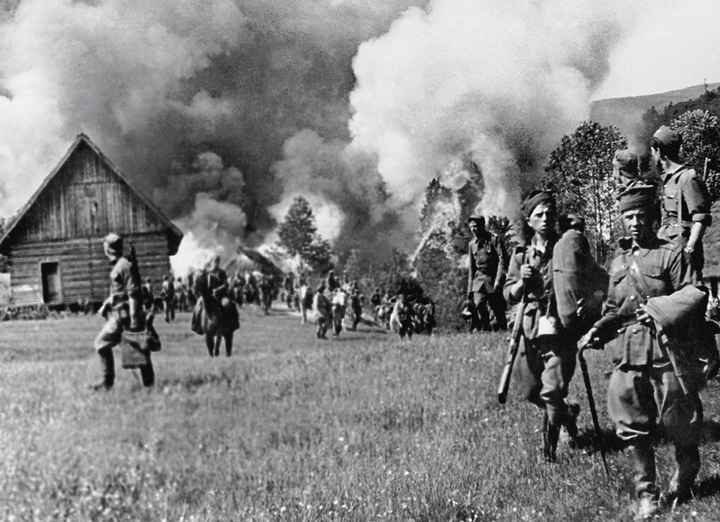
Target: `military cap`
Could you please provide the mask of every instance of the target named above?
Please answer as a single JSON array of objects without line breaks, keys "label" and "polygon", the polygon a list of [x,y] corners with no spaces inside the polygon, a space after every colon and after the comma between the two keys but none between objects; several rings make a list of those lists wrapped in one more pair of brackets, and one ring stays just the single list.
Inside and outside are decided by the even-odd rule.
[{"label": "military cap", "polygon": [[571,213],[569,214],[560,216],[558,220],[558,225],[561,232],[573,229],[584,232],[585,228],[585,219],[581,216],[577,214]]},{"label": "military cap", "polygon": [[555,201],[554,197],[550,192],[541,190],[534,190],[526,197],[521,206],[521,212],[526,219],[529,218],[535,208],[540,204],[555,205]]},{"label": "military cap", "polygon": [[485,221],[485,217],[478,213],[473,213],[466,221],[468,224],[473,221]]},{"label": "military cap", "polygon": [[682,143],[682,137],[677,131],[673,130],[667,126],[663,125],[654,133],[653,138],[657,139],[659,142],[668,147],[679,147]]},{"label": "military cap", "polygon": [[118,256],[122,255],[123,245],[123,241],[122,237],[115,233],[110,233],[103,239],[103,243],[108,251]]},{"label": "military cap", "polygon": [[633,152],[625,149],[623,150],[616,150],[612,163],[614,167],[618,169],[619,172],[624,178],[636,179],[639,173],[638,168],[638,156]]},{"label": "military cap", "polygon": [[643,209],[650,209],[655,204],[656,198],[656,187],[652,185],[638,183],[628,187],[618,196],[619,204],[619,211],[623,213],[630,210]]}]

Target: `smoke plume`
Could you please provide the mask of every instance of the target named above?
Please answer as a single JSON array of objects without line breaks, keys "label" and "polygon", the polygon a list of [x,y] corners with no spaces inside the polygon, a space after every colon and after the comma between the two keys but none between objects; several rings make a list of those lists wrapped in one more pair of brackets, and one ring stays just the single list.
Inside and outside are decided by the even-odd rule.
[{"label": "smoke plume", "polygon": [[87,134],[141,191],[149,195],[188,234],[181,249],[201,256],[210,251],[230,252],[236,245],[257,246],[272,239],[273,230],[294,197],[302,194],[313,204],[319,229],[341,254],[355,248],[383,256],[392,246],[413,247],[419,242],[417,213],[427,181],[455,170],[450,165],[472,163],[482,172],[484,191],[480,206],[484,213],[510,213],[523,191],[532,185],[547,153],[588,114],[589,96],[607,74],[609,54],[631,21],[617,16],[623,3],[580,1],[396,0],[369,3],[365,0],[206,0],[154,0],[14,0],[0,6],[0,214],[8,216],[25,202],[80,131]]}]

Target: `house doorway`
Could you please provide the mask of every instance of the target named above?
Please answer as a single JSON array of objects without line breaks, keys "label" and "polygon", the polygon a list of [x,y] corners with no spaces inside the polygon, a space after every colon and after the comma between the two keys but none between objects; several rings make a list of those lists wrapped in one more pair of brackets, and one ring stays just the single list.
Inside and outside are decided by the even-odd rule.
[{"label": "house doorway", "polygon": [[46,304],[52,304],[61,301],[61,290],[60,279],[59,262],[45,262],[41,264],[41,273],[43,297],[43,302]]}]

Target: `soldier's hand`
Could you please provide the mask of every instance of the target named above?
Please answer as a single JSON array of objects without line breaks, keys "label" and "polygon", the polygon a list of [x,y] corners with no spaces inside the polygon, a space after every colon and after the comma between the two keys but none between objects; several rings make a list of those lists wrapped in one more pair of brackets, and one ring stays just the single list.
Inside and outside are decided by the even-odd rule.
[{"label": "soldier's hand", "polygon": [[648,326],[652,325],[652,320],[651,316],[647,313],[645,304],[641,304],[639,309],[636,312],[636,317],[639,323]]},{"label": "soldier's hand", "polygon": [[521,279],[526,280],[530,279],[533,275],[535,271],[535,269],[529,264],[523,264],[520,269],[520,275]]},{"label": "soldier's hand", "polygon": [[600,340],[597,334],[597,329],[593,327],[579,340],[578,347],[581,349],[593,349],[604,350],[604,344]]}]

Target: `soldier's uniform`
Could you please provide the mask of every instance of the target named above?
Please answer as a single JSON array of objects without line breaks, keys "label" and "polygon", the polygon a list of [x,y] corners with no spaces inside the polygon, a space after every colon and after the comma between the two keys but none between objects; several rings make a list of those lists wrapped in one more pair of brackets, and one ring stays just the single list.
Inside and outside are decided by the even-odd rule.
[{"label": "soldier's uniform", "polygon": [[[94,389],[109,389],[113,387],[115,379],[114,358],[111,350],[122,342],[122,334],[130,325],[130,312],[129,301],[131,294],[140,295],[139,281],[133,281],[131,261],[122,255],[123,241],[117,234],[111,233],[104,240],[105,251],[114,254],[114,258],[110,262],[112,267],[110,273],[110,294],[103,305],[102,311],[106,321],[94,342],[94,346],[100,358],[102,381],[94,385]],[[154,382],[154,370],[151,362],[148,358],[148,364],[141,368],[141,377],[145,386],[152,386]],[[142,310],[138,306],[135,313],[142,314]],[[139,318],[134,319],[137,324]]]},{"label": "soldier's uniform", "polygon": [[[696,223],[700,223],[705,227],[711,226],[710,199],[707,188],[703,180],[694,169],[679,163],[679,150],[683,140],[679,133],[663,125],[654,134],[650,149],[659,151],[661,159],[671,159],[663,168],[668,169],[673,168],[672,172],[666,172],[662,178],[663,187],[662,194],[662,222],[658,233],[659,237],[680,244],[683,248],[687,247],[691,234],[691,230]],[[697,279],[701,279],[704,260],[702,237],[700,237],[689,256],[696,274]]]},{"label": "soldier's uniform", "polygon": [[[559,237],[554,231],[548,236],[544,252],[532,241],[526,246],[517,248],[511,258],[504,290],[505,297],[509,305],[516,305],[520,300],[512,295],[511,289],[521,278],[521,267],[525,264],[531,265],[535,270],[532,278],[526,281],[524,289],[524,313],[521,319],[523,334],[520,338],[518,352],[512,373],[515,386],[522,394],[524,398],[544,410],[545,415],[543,429],[545,459],[551,461],[555,459],[555,451],[561,427],[565,425],[573,438],[577,430],[575,422],[579,409],[578,404],[566,402],[568,390],[576,365],[576,342],[568,335],[563,335],[563,328],[558,317],[553,284],[553,248]],[[554,202],[551,196],[533,192],[524,203],[526,216],[540,203]],[[555,326],[555,331],[548,335],[538,329],[542,317]]]},{"label": "soldier's uniform", "polygon": [[[663,178],[662,224],[657,235],[664,239],[678,242],[683,248],[687,245],[692,225],[696,222],[701,222],[706,226],[710,226],[712,219],[710,212],[710,198],[706,187],[701,177],[693,169],[684,165],[672,173],[666,174]],[[702,241],[698,241],[691,256],[692,263],[699,276],[704,264],[704,255]]]},{"label": "soldier's uniform", "polygon": [[165,322],[175,321],[175,287],[172,280],[169,276],[165,276],[162,284],[161,291],[163,301],[165,316]]},{"label": "soldier's uniform", "polygon": [[506,310],[506,304],[501,291],[506,277],[508,258],[501,240],[495,235],[487,231],[479,238],[475,237],[469,242],[469,260],[468,297],[472,297],[473,311],[471,329],[481,331],[494,331],[507,329]]},{"label": "soldier's uniform", "polygon": [[[692,268],[684,256],[680,245],[651,235],[649,243],[641,247],[630,238],[621,240],[619,254],[611,264],[608,298],[604,315],[595,325],[595,336],[602,342],[617,336],[611,343],[613,370],[608,389],[608,412],[616,427],[617,435],[632,447],[636,473],[634,479],[636,491],[641,501],[641,511],[637,519],[648,518],[658,508],[650,502],[657,502],[660,493],[657,485],[653,440],[657,435],[657,426],[662,423],[667,435],[674,443],[677,468],[670,485],[671,495],[688,494],[700,466],[699,439],[703,417],[702,408],[698,393],[704,381],[700,364],[690,365],[690,371],[679,375],[671,361],[666,343],[662,342],[652,321],[639,323],[637,317],[642,305],[661,296],[668,296],[692,283],[694,276]],[[643,205],[651,206],[654,200],[653,187],[647,187],[646,192],[629,190],[621,198],[621,213]],[[701,310],[699,326],[704,326]]]},{"label": "soldier's uniform", "polygon": [[318,314],[316,322],[317,324],[316,337],[319,339],[327,339],[326,335],[332,320],[332,305],[330,299],[324,294],[325,290],[324,286],[319,286],[314,298],[314,305]]}]

